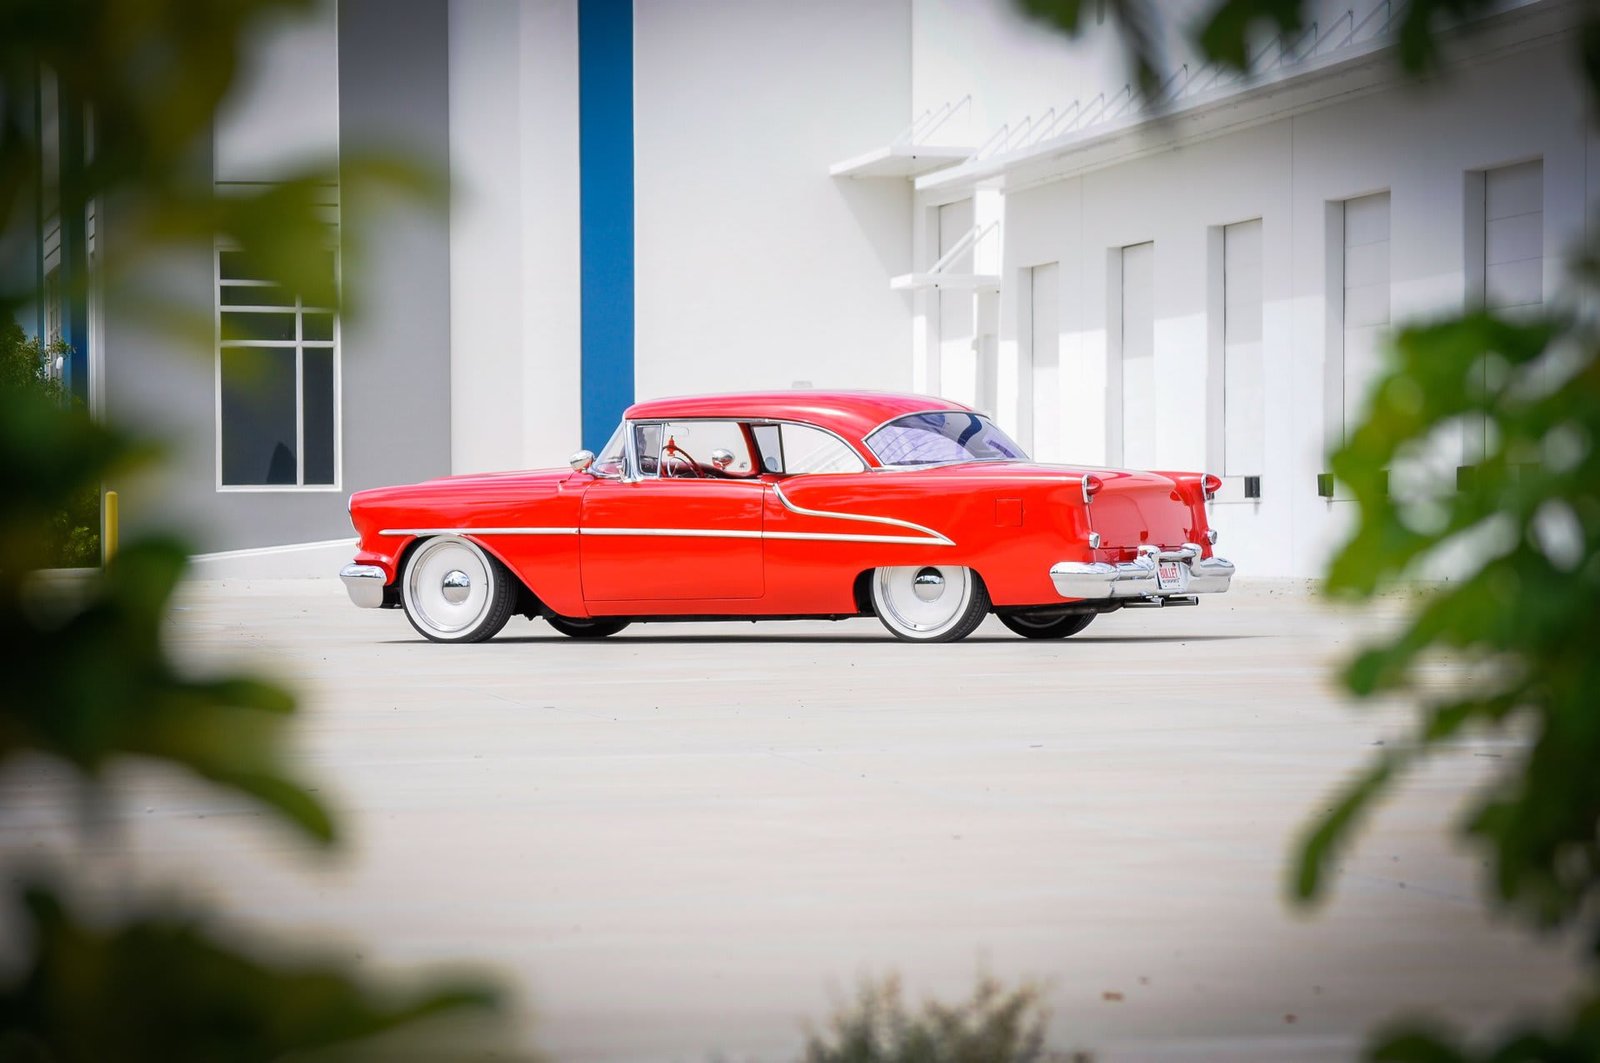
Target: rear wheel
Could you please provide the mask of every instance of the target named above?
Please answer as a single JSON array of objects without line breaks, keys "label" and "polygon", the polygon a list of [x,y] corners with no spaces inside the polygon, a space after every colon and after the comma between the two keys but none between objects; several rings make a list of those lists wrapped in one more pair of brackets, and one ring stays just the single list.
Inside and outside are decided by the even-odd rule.
[{"label": "rear wheel", "polygon": [[999,619],[1008,629],[1025,638],[1034,639],[1059,639],[1074,635],[1086,628],[1097,614],[1093,613],[1069,614],[1044,614],[1013,613],[1000,615]]},{"label": "rear wheel", "polygon": [[545,619],[548,624],[557,631],[570,637],[581,639],[601,639],[617,633],[629,626],[629,621],[613,619],[574,619],[546,615]]},{"label": "rear wheel", "polygon": [[467,643],[485,641],[498,633],[511,617],[518,596],[514,577],[475,543],[457,536],[442,536],[425,540],[409,554],[401,578],[401,596],[405,615],[418,632],[431,641]]},{"label": "rear wheel", "polygon": [[904,566],[879,568],[873,574],[870,582],[874,612],[889,631],[901,640],[921,642],[951,642],[964,638],[980,625],[990,608],[989,596],[980,578],[971,569],[957,566]]}]

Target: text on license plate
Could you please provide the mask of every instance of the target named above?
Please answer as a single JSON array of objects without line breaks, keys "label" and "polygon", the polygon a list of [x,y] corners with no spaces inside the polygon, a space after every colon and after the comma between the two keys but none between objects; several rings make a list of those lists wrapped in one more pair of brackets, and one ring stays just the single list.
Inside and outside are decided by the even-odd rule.
[{"label": "text on license plate", "polygon": [[1181,561],[1162,561],[1158,563],[1157,577],[1158,589],[1165,590],[1182,590],[1182,574],[1180,569]]}]

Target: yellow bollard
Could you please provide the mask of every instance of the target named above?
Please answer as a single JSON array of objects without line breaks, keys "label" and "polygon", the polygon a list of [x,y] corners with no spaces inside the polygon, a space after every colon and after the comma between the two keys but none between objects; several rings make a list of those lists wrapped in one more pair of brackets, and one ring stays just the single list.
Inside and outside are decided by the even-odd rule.
[{"label": "yellow bollard", "polygon": [[118,548],[119,528],[119,517],[118,494],[114,491],[106,491],[104,495],[102,529],[102,565],[109,565],[115,556]]}]

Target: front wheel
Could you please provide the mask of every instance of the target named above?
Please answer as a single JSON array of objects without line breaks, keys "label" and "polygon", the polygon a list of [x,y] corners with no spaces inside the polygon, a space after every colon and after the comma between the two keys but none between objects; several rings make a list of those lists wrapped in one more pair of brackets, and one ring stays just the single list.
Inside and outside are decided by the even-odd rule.
[{"label": "front wheel", "polygon": [[468,643],[485,641],[499,632],[509,620],[518,597],[513,575],[475,543],[457,536],[442,536],[424,540],[408,556],[401,578],[401,596],[405,614],[415,629],[430,641]]},{"label": "front wheel", "polygon": [[598,639],[607,637],[617,633],[629,626],[629,621],[610,619],[594,619],[588,620],[558,617],[546,615],[545,619],[550,626],[561,634],[578,639]]},{"label": "front wheel", "polygon": [[1093,613],[1045,615],[1019,613],[1003,614],[998,617],[1003,625],[1015,633],[1029,639],[1059,639],[1074,635],[1086,628],[1097,614]]},{"label": "front wheel", "polygon": [[952,642],[966,637],[981,624],[990,607],[990,599],[980,577],[969,568],[954,566],[905,566],[878,568],[871,577],[871,594],[876,615],[888,630],[899,639],[918,642]]}]

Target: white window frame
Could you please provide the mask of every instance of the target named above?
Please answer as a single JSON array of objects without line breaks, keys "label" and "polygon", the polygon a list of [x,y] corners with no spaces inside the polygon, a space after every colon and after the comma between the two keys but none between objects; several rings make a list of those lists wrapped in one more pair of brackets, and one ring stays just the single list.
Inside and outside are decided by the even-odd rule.
[{"label": "white window frame", "polygon": [[[335,493],[343,491],[342,402],[342,346],[340,314],[332,308],[306,306],[297,292],[292,310],[286,306],[228,306],[228,312],[294,313],[295,340],[223,340],[223,317],[222,292],[224,288],[273,287],[270,282],[221,278],[221,253],[238,250],[234,245],[219,242],[213,249],[212,299],[214,315],[214,447],[215,489],[220,493]],[[295,356],[296,484],[227,484],[223,478],[222,354],[227,348],[266,348],[293,349]],[[305,484],[304,409],[304,353],[307,347],[332,350],[333,447],[333,482],[329,484]],[[303,336],[305,313],[329,313],[332,318],[332,341],[306,341]],[[336,287],[341,287],[341,258],[336,248],[329,248],[333,255]]]}]

